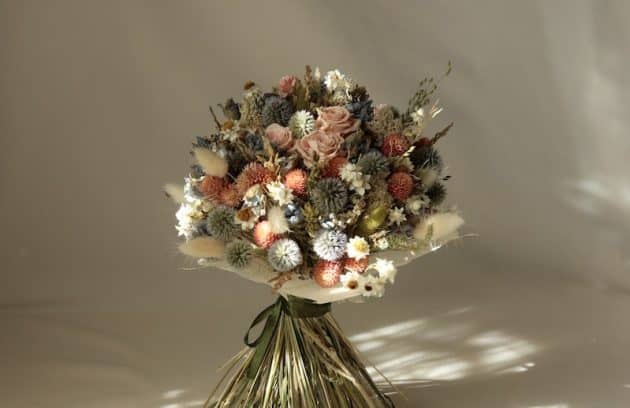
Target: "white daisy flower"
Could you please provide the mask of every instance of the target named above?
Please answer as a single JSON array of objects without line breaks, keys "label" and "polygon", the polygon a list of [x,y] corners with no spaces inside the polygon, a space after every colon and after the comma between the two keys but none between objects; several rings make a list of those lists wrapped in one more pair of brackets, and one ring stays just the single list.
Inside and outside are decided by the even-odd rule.
[{"label": "white daisy flower", "polygon": [[347,272],[340,277],[340,279],[342,286],[348,289],[355,290],[360,290],[362,291],[365,280],[365,276],[356,272]]},{"label": "white daisy flower", "polygon": [[395,207],[389,211],[389,220],[391,224],[395,224],[399,226],[404,222],[407,220],[406,216],[404,213],[404,209],[402,208]]},{"label": "white daisy flower", "polygon": [[370,247],[368,243],[363,237],[355,236],[348,241],[347,246],[347,255],[351,258],[358,260],[362,259],[368,256],[370,252]]},{"label": "white daisy flower", "polygon": [[363,292],[363,296],[370,297],[382,297],[385,291],[385,285],[384,281],[374,276],[371,275],[366,277],[362,283]]},{"label": "white daisy flower", "polygon": [[361,196],[363,196],[367,190],[371,187],[369,183],[370,176],[362,173],[356,165],[351,163],[346,163],[340,170],[340,178],[348,184],[351,189]]},{"label": "white daisy flower", "polygon": [[282,183],[278,181],[270,182],[266,186],[267,191],[270,198],[281,206],[291,203],[294,199],[293,192]]},{"label": "white daisy flower", "polygon": [[368,267],[377,271],[379,278],[385,282],[389,281],[390,283],[394,283],[395,278],[397,270],[393,262],[389,260],[381,258],[377,258],[375,263]]}]

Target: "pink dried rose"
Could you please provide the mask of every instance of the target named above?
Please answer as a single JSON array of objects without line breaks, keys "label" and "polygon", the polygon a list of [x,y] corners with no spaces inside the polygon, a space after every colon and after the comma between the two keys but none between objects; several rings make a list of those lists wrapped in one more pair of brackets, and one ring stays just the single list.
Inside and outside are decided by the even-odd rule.
[{"label": "pink dried rose", "polygon": [[283,76],[280,80],[278,84],[278,94],[282,97],[286,97],[292,94],[294,90],[297,83],[297,78],[294,76]]},{"label": "pink dried rose", "polygon": [[280,150],[288,150],[293,146],[294,140],[293,136],[290,129],[274,123],[268,126],[265,130],[265,137]]},{"label": "pink dried rose", "polygon": [[295,149],[302,157],[306,166],[311,168],[315,163],[324,164],[332,158],[335,157],[340,150],[344,140],[337,132],[325,132],[321,130],[315,130],[296,142]]},{"label": "pink dried rose", "polygon": [[318,109],[318,117],[316,121],[316,128],[329,133],[337,133],[344,137],[356,131],[360,125],[360,121],[354,118],[347,109],[341,106],[332,106]]}]

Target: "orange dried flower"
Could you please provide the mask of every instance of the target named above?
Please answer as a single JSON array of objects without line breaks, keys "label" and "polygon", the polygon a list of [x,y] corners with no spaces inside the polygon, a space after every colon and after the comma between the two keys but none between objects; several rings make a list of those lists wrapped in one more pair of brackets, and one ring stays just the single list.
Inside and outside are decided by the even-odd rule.
[{"label": "orange dried flower", "polygon": [[381,147],[381,150],[383,154],[389,157],[402,155],[404,153],[408,150],[410,146],[408,141],[405,137],[397,133],[393,133],[386,136]]},{"label": "orange dried flower", "polygon": [[414,184],[412,176],[408,173],[399,171],[392,174],[388,180],[388,190],[391,195],[396,199],[402,201],[409,197],[413,189],[413,184]]},{"label": "orange dried flower", "polygon": [[264,249],[268,249],[274,242],[280,238],[280,236],[275,234],[271,231],[271,227],[269,221],[261,221],[256,224],[253,231],[253,238],[256,245]]},{"label": "orange dried flower", "polygon": [[324,288],[329,288],[334,286],[340,281],[340,277],[342,273],[343,269],[343,264],[337,261],[333,261],[319,260],[315,265],[313,271],[312,276],[316,283],[320,286]]},{"label": "orange dried flower", "polygon": [[274,172],[257,162],[253,162],[245,166],[245,167],[237,178],[235,184],[236,190],[241,197],[242,197],[249,188],[257,184],[265,184],[274,180]]},{"label": "orange dried flower", "polygon": [[203,179],[199,186],[199,191],[206,197],[214,201],[218,201],[221,193],[226,185],[226,181],[222,178],[206,175]]},{"label": "orange dried flower", "polygon": [[307,178],[307,174],[304,170],[300,169],[293,169],[288,172],[285,176],[284,184],[288,188],[295,194],[299,196],[303,196],[306,194]]},{"label": "orange dried flower", "polygon": [[334,178],[339,177],[341,168],[348,162],[346,158],[342,156],[336,156],[329,161],[324,169],[323,168],[322,175],[325,177]]}]

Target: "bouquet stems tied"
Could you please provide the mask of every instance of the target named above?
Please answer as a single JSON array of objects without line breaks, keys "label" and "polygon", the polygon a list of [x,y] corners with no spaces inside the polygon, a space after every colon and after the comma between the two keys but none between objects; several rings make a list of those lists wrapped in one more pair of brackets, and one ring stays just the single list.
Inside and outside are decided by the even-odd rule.
[{"label": "bouquet stems tied", "polygon": [[[203,408],[249,407],[254,408],[316,408],[390,408],[395,406],[390,398],[381,392],[369,375],[356,350],[343,333],[330,313],[330,304],[316,304],[304,299],[293,297],[279,297],[275,303],[264,310],[255,318],[245,337],[246,347],[228,364],[226,373]],[[258,338],[250,340],[250,330],[264,322],[264,326]]]}]

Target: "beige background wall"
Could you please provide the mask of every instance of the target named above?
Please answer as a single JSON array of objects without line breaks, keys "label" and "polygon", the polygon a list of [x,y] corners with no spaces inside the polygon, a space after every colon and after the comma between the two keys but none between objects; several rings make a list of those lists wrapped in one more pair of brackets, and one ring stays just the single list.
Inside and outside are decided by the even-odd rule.
[{"label": "beige background wall", "polygon": [[628,118],[630,95],[628,64],[630,5],[623,1],[258,1],[4,1],[0,2],[0,254],[2,260],[0,405],[10,407],[141,407],[182,408],[199,406],[217,378],[215,369],[240,348],[240,337],[254,315],[273,298],[267,289],[214,270],[181,270],[191,264],[175,253],[174,207],[160,192],[163,181],[180,181],[187,171],[189,142],[211,128],[206,106],[238,93],[245,78],[270,86],[284,73],[301,73],[305,63],[345,70],[367,86],[376,101],[403,105],[421,76],[441,72],[450,58],[456,69],[440,90],[446,118],[457,124],[441,147],[451,170],[450,199],[464,211],[470,231],[480,234],[408,266],[382,300],[366,305],[339,305],[336,316],[368,357],[394,380],[413,383],[404,387],[411,407],[626,407],[630,405],[629,328],[630,294],[630,200]]}]

